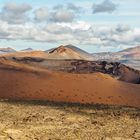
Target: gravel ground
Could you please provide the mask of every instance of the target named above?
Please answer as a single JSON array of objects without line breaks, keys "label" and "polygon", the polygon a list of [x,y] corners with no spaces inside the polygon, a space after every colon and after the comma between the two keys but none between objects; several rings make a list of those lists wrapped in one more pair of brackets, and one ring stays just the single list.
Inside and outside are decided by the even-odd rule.
[{"label": "gravel ground", "polygon": [[58,103],[35,101],[0,101],[0,140],[140,140],[140,109],[136,108],[128,107],[110,106],[106,105],[87,105]]}]

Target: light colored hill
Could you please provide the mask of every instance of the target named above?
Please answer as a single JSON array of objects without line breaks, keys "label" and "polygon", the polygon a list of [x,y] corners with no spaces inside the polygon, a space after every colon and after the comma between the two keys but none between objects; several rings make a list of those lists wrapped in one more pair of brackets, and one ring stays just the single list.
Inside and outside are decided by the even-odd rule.
[{"label": "light colored hill", "polygon": [[116,54],[116,55],[120,55],[122,58],[129,59],[140,59],[140,46],[137,46],[137,47],[126,49],[117,53]]},{"label": "light colored hill", "polygon": [[64,46],[62,45],[57,48],[52,49],[47,51],[49,54],[49,58],[52,59],[79,59],[88,60],[92,60],[93,58],[91,55],[84,51],[72,45],[68,45]]},{"label": "light colored hill", "polygon": [[[64,48],[67,49],[71,49],[69,50],[73,51],[81,56],[82,58],[90,60],[94,60],[93,59],[92,55],[81,49],[77,47],[70,44],[68,45],[63,46],[65,45],[63,45],[59,46]],[[46,52],[50,52],[54,50],[54,49],[58,49],[56,48],[54,48],[49,50]],[[59,47],[58,46],[58,48],[59,48]]]},{"label": "light colored hill", "polygon": [[116,60],[120,60],[125,58],[126,59],[140,59],[140,46],[136,47],[127,49],[114,53],[108,52],[99,53],[95,53],[94,52],[93,57],[98,60],[98,59],[102,60],[101,59],[103,60],[104,59],[108,60],[106,59]]},{"label": "light colored hill", "polygon": [[135,53],[140,53],[140,46],[136,46],[138,47],[129,48],[121,51],[118,53],[128,53],[126,54]]},{"label": "light colored hill", "polygon": [[86,57],[77,52],[70,48],[64,46],[60,46],[60,47],[54,49],[49,52],[49,54],[48,58],[53,59],[86,59]]}]

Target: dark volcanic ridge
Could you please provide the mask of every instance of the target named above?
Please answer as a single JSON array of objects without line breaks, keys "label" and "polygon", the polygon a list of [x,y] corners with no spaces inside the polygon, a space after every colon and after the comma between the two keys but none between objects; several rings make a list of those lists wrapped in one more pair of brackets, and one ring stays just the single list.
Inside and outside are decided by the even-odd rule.
[{"label": "dark volcanic ridge", "polygon": [[[31,66],[38,67],[50,70],[57,71],[61,71],[71,73],[77,73],[81,74],[92,73],[98,72],[110,75],[114,78],[122,81],[136,84],[140,84],[140,71],[138,70],[136,70],[130,67],[125,65],[118,62],[97,61],[79,60],[56,60],[39,58],[31,57],[14,57],[10,58],[10,62],[11,61],[23,64],[27,64]],[[7,59],[6,57],[5,59]]]}]

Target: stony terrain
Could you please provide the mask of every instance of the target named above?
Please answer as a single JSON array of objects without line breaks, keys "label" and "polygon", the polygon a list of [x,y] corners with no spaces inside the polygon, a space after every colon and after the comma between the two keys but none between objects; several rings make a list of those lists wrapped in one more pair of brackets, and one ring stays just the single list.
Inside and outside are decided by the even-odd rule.
[{"label": "stony terrain", "polygon": [[0,101],[0,140],[140,140],[140,110],[135,108],[111,106],[103,105],[92,105],[68,104],[60,103],[62,104],[48,102],[34,101],[25,102],[5,101]]}]

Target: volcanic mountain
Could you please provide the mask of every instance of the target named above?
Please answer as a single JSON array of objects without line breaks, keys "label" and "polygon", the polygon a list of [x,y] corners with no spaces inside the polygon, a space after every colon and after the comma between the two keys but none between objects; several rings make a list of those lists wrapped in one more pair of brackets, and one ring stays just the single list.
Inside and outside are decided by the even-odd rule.
[{"label": "volcanic mountain", "polygon": [[88,60],[92,60],[93,58],[90,54],[72,45],[68,45],[64,46],[62,45],[57,48],[52,49],[47,51],[50,55],[49,57],[53,59],[77,59]]}]

